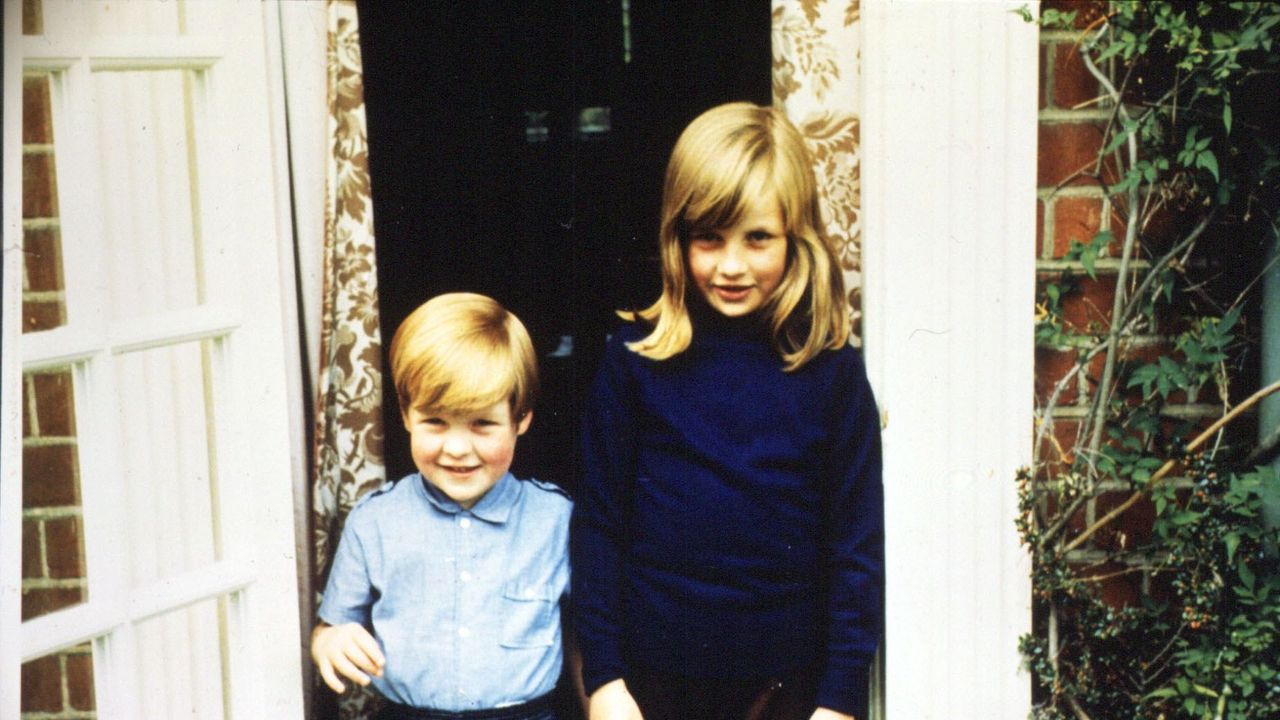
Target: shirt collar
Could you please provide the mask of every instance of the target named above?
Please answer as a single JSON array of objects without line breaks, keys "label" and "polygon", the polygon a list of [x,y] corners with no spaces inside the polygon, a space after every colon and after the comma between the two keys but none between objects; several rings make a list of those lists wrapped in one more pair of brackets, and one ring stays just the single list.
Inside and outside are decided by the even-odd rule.
[{"label": "shirt collar", "polygon": [[[509,472],[504,474],[486,494],[474,505],[470,508],[470,514],[484,521],[497,524],[506,522],[518,497],[520,488],[516,479]],[[429,482],[423,475],[418,473],[419,484],[426,498],[436,509],[448,514],[456,514],[463,511],[462,507]]]}]

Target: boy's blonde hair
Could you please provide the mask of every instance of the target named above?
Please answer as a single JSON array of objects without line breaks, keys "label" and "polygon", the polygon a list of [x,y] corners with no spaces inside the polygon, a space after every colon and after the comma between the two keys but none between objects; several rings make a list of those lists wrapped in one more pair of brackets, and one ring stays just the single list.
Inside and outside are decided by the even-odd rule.
[{"label": "boy's blonde hair", "polygon": [[797,369],[825,349],[839,347],[848,342],[850,329],[842,272],[822,224],[812,159],[801,135],[779,110],[750,103],[731,103],[712,108],[693,120],[677,140],[668,164],[664,184],[659,242],[664,289],[656,303],[635,313],[620,313],[625,319],[640,317],[654,325],[652,333],[628,346],[637,353],[655,359],[667,359],[687,349],[693,334],[685,298],[689,284],[686,260],[690,228],[722,228],[739,221],[749,203],[772,194],[778,198],[787,235],[787,266],[782,281],[763,307],[787,371]]},{"label": "boy's blonde hair", "polygon": [[530,336],[519,319],[491,298],[473,293],[451,293],[437,296],[420,305],[399,325],[390,347],[391,371],[402,415],[407,415],[411,408],[422,410],[434,409],[466,412],[487,407],[504,400],[509,400],[513,420],[521,418],[531,410],[538,391],[538,373],[536,356]]}]

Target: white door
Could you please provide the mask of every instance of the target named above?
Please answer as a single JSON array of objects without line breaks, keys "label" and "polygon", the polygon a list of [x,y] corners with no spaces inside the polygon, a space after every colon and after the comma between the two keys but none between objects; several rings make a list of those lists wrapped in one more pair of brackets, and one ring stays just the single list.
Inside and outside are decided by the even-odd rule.
[{"label": "white door", "polygon": [[270,108],[264,14],[275,6],[253,2],[27,0],[5,3],[4,234],[4,462],[0,507],[0,718],[92,711],[101,719],[301,717],[302,696],[284,365],[285,331],[280,290],[277,189],[289,178],[276,167]]}]

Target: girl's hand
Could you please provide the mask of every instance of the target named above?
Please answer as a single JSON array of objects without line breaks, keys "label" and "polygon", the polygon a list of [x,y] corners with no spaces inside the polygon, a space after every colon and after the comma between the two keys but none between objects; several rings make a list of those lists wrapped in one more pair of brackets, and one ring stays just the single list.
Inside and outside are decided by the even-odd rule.
[{"label": "girl's hand", "polygon": [[376,640],[358,623],[350,623],[334,626],[321,623],[313,631],[311,643],[311,655],[325,682],[335,693],[342,693],[346,687],[338,678],[339,674],[363,686],[370,684],[370,675],[381,677],[385,660]]},{"label": "girl's hand", "polygon": [[635,701],[629,693],[623,679],[619,678],[600,687],[589,697],[588,720],[644,720]]},{"label": "girl's hand", "polygon": [[822,707],[816,709],[810,720],[856,720],[854,716],[841,713]]}]

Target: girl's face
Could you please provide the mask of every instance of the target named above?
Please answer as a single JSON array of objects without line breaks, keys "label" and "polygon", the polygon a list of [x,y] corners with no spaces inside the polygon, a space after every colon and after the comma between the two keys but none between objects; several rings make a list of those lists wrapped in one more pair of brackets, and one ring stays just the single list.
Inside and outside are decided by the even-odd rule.
[{"label": "girl's face", "polygon": [[778,287],[786,272],[787,240],[780,205],[775,195],[769,194],[748,204],[738,222],[728,227],[691,229],[688,245],[687,262],[692,282],[713,309],[728,317],[745,316],[760,308]]}]

